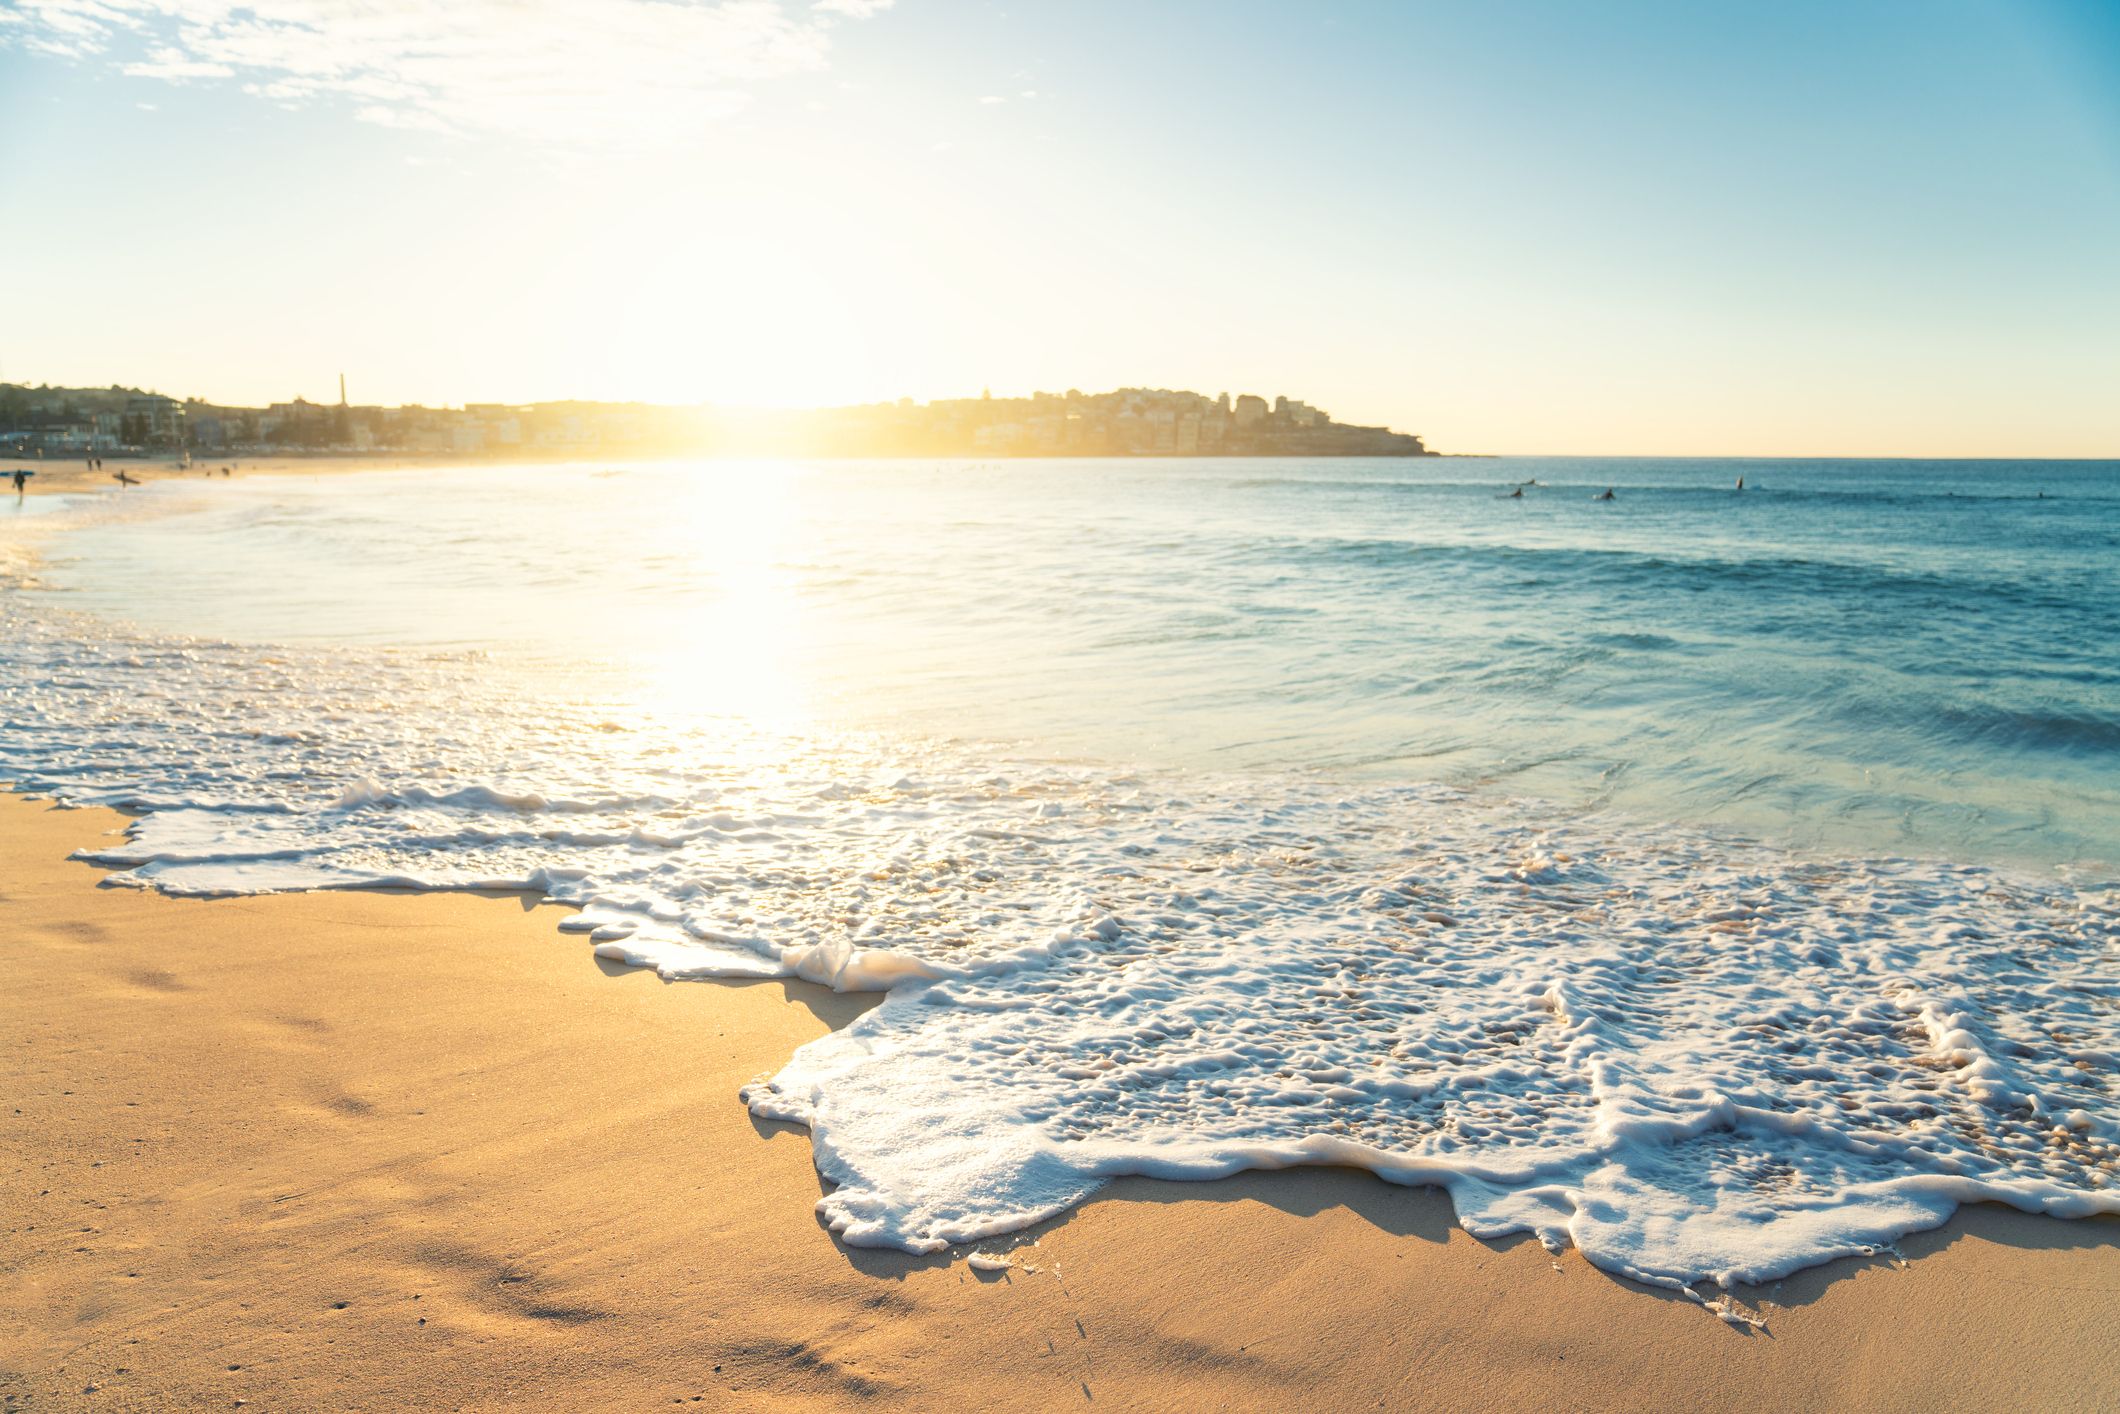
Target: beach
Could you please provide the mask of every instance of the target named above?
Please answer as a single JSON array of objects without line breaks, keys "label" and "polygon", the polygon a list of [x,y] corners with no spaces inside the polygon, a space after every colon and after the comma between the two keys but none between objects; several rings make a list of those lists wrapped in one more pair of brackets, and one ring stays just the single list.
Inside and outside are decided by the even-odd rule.
[{"label": "beach", "polygon": [[2120,402],[2118,6],[1256,6],[781,0],[180,5],[148,0],[0,0],[0,121],[9,191],[72,210],[1,225],[0,437],[0,1412],[140,1410],[2120,1410]]},{"label": "beach", "polygon": [[875,1001],[789,980],[674,985],[597,959],[528,897],[350,891],[193,901],[110,887],[70,852],[106,845],[125,817],[0,796],[0,934],[9,939],[0,1268],[0,1392],[8,1409],[521,1407],[642,1408],[663,1405],[934,1408],[1639,1407],[2097,1408],[2120,1386],[2120,1220],[2055,1221],[1982,1204],[1874,1259],[1843,1259],[1735,1297],[1754,1329],[1518,1239],[1489,1246],[1462,1233],[1444,1196],[1339,1168],[1256,1173],[1204,1184],[1121,1180],[1067,1217],[981,1248],[1010,1255],[1010,1271],[838,1245],[812,1213],[820,1186],[802,1133],[751,1119],[736,1091]]},{"label": "beach", "polygon": [[354,454],[303,456],[279,454],[251,455],[197,453],[188,469],[169,456],[150,457],[115,455],[100,459],[100,467],[90,468],[83,457],[42,458],[15,452],[0,452],[0,478],[19,468],[34,473],[23,489],[26,496],[99,494],[121,490],[115,479],[121,472],[143,486],[167,482],[209,482],[260,476],[299,476],[370,472],[463,463],[415,455]]}]

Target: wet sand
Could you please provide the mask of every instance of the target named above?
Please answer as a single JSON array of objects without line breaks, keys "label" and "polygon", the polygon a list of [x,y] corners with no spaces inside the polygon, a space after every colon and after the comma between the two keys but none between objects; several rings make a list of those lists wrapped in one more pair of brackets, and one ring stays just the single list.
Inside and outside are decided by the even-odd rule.
[{"label": "wet sand", "polygon": [[1127,1180],[1070,1216],[1020,1237],[1009,1273],[839,1246],[814,1218],[818,1182],[801,1132],[750,1120],[737,1088],[872,1002],[797,983],[677,984],[594,960],[585,942],[555,933],[558,910],[511,897],[331,893],[193,902],[98,886],[98,872],[66,858],[124,821],[0,793],[0,1403],[7,1409],[541,1407],[1456,1408],[2100,1408],[2120,1398],[2120,1218],[2066,1223],[1983,1206],[1877,1260],[1837,1262],[1741,1297],[1765,1328],[1744,1329],[1526,1242],[1483,1245],[1457,1229],[1443,1197],[1338,1169],[1249,1175],[1203,1185]]},{"label": "wet sand", "polygon": [[120,471],[141,485],[167,481],[199,482],[228,480],[257,475],[322,475],[381,470],[399,470],[425,466],[457,466],[505,463],[403,454],[367,454],[245,457],[198,454],[188,469],[169,457],[107,457],[100,469],[90,470],[83,458],[43,459],[0,451],[0,491],[11,497],[15,494],[5,475],[20,467],[35,472],[24,489],[27,495],[74,494],[129,490],[115,478]]}]

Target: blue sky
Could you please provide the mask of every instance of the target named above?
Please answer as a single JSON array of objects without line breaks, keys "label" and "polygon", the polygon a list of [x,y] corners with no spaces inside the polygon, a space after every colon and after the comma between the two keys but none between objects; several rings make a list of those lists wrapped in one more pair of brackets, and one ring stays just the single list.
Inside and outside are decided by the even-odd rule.
[{"label": "blue sky", "polygon": [[1420,430],[1446,450],[1675,453],[2120,455],[2120,3],[2044,0],[1735,4],[976,4],[957,0],[707,5],[638,0],[258,0],[0,0],[0,267],[16,274],[0,330],[0,378],[142,384],[232,401],[330,396],[343,369],[363,400],[449,402],[582,396],[788,404],[1139,383],[1304,396],[1343,417]]}]

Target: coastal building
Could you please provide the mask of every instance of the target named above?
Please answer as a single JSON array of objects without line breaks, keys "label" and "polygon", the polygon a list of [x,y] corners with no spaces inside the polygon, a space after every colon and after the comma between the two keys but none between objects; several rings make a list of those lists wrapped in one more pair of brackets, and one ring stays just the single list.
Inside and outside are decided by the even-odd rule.
[{"label": "coastal building", "polygon": [[433,455],[729,453],[747,455],[964,456],[1427,455],[1420,438],[1385,428],[1338,425],[1323,410],[1295,398],[1142,388],[1005,397],[895,401],[812,411],[757,412],[607,403],[469,404],[461,408],[355,406],[343,400],[325,405],[298,398],[260,408],[225,407],[194,399],[182,402],[138,389],[55,389],[0,385],[0,446],[50,454],[91,454],[96,451],[272,453],[399,452]]},{"label": "coastal building", "polygon": [[120,420],[120,440],[125,445],[157,450],[182,448],[187,445],[185,436],[186,420],[184,405],[173,398],[157,394],[140,394],[128,398]]},{"label": "coastal building", "polygon": [[465,417],[481,427],[486,445],[499,447],[517,447],[523,443],[523,410],[511,405],[479,404],[467,404],[464,409]]}]

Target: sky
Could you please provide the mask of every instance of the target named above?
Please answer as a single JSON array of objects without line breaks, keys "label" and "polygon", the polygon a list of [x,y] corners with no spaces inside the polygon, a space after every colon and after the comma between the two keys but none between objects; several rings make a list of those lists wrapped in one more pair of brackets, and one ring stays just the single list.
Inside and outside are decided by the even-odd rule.
[{"label": "sky", "polygon": [[782,406],[1139,386],[1290,395],[1349,420],[1421,433],[1440,451],[1579,454],[2120,456],[2120,0],[1545,0],[1253,3],[1242,0],[727,0],[0,0],[0,381],[143,386],[230,403],[335,399],[342,371],[356,403],[591,399]]}]

